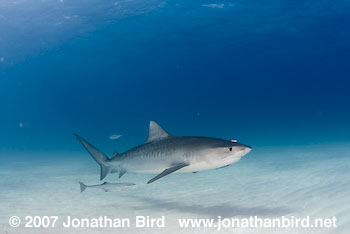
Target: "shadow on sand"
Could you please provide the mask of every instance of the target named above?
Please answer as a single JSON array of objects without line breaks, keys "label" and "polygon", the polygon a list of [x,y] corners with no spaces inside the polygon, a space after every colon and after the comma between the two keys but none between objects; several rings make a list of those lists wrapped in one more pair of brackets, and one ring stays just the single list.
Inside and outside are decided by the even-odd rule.
[{"label": "shadow on sand", "polygon": [[172,210],[183,213],[188,213],[207,216],[211,218],[217,218],[219,215],[223,218],[227,218],[237,216],[279,216],[288,214],[293,211],[286,207],[277,207],[271,208],[259,206],[247,207],[240,206],[227,204],[222,204],[209,206],[199,205],[194,204],[192,205],[184,203],[186,202],[168,201],[164,200],[138,196],[134,196],[130,197],[141,201],[145,205],[135,206],[131,208],[138,210],[154,210],[167,211]]}]

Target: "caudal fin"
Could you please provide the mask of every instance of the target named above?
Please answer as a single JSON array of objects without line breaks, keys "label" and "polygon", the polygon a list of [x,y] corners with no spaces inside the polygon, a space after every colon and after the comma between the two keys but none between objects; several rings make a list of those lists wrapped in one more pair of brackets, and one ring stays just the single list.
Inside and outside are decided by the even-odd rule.
[{"label": "caudal fin", "polygon": [[94,159],[100,166],[101,167],[100,180],[103,180],[106,176],[109,170],[107,163],[109,160],[109,158],[102,152],[97,149],[77,134],[74,134],[77,138],[90,154]]},{"label": "caudal fin", "polygon": [[87,187],[84,183],[80,182],[79,181],[81,194],[84,190],[85,192],[86,187]]}]

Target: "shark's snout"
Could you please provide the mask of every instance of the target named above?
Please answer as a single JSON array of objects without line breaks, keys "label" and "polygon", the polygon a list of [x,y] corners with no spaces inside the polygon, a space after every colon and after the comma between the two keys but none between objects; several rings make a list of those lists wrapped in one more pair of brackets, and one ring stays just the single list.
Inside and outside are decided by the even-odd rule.
[{"label": "shark's snout", "polygon": [[239,145],[240,152],[241,150],[244,154],[242,155],[244,155],[250,152],[252,148],[253,147],[251,147],[247,145],[241,145],[240,147]]},{"label": "shark's snout", "polygon": [[252,149],[252,147],[248,146],[246,146],[245,149],[246,153],[249,153]]}]

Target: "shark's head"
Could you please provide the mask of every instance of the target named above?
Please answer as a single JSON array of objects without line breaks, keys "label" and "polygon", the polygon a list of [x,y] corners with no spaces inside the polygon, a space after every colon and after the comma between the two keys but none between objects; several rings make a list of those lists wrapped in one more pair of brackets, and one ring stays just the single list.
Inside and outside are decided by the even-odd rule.
[{"label": "shark's head", "polygon": [[238,143],[237,141],[224,141],[215,149],[214,149],[217,153],[218,156],[223,159],[232,158],[237,158],[239,159],[251,151],[252,148],[250,146]]},{"label": "shark's head", "polygon": [[242,144],[235,142],[231,142],[234,144],[228,148],[229,152],[229,156],[227,157],[242,157],[251,151],[252,148],[250,146]]},{"label": "shark's head", "polygon": [[250,152],[252,148],[250,146],[239,143],[235,140],[229,141],[220,139],[212,138],[208,138],[203,141],[207,141],[201,146],[203,146],[201,154],[206,155],[208,160],[211,161],[217,161],[217,162],[221,161],[230,164],[239,160],[245,155]]}]

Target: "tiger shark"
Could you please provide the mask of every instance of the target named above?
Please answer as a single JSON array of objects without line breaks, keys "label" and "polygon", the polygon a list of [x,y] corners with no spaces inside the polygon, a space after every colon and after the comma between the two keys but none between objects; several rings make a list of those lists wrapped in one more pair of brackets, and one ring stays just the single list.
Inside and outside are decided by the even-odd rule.
[{"label": "tiger shark", "polygon": [[150,121],[148,140],[143,144],[130,149],[121,154],[116,153],[110,158],[89,143],[77,134],[74,134],[77,138],[90,154],[93,158],[101,167],[100,180],[103,180],[109,172],[114,173],[119,172],[119,178],[123,176],[126,172],[153,174],[158,174],[147,182],[147,185],[165,176],[176,172],[180,173],[191,172],[196,172],[205,170],[221,168],[237,162],[245,155],[251,151],[251,147],[240,143],[235,140],[230,141],[211,137],[179,136],[172,136],[165,131],[160,125],[153,121]]}]

